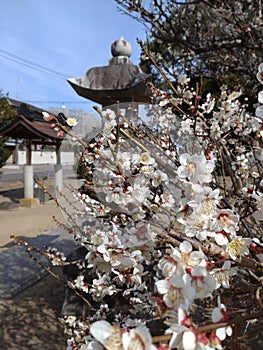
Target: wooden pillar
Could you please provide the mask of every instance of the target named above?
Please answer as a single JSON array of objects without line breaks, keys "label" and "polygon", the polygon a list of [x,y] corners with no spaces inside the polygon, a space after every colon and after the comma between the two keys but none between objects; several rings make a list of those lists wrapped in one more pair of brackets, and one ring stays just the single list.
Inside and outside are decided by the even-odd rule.
[{"label": "wooden pillar", "polygon": [[30,140],[26,140],[26,164],[24,168],[24,198],[33,198],[34,196],[34,190],[33,175],[32,156],[32,141]]},{"label": "wooden pillar", "polygon": [[14,163],[17,164],[18,164],[18,158],[19,150],[19,146],[18,139],[16,139],[15,147],[14,156]]},{"label": "wooden pillar", "polygon": [[26,165],[31,165],[32,163],[32,141],[30,140],[26,140]]}]

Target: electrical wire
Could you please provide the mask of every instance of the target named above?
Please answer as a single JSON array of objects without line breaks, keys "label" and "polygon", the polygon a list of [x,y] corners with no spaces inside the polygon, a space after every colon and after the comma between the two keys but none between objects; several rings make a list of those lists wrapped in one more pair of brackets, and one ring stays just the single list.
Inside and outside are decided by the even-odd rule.
[{"label": "electrical wire", "polygon": [[56,77],[64,80],[70,76],[48,68],[43,66],[33,62],[33,61],[28,60],[21,57],[13,54],[5,50],[1,49],[0,50],[0,56],[6,59],[13,61],[17,63],[25,66],[38,71],[52,75]]},{"label": "electrical wire", "polygon": [[[92,102],[87,100],[79,101],[68,101],[62,98],[61,100],[33,100],[31,99],[23,98],[23,100],[25,103],[41,105],[47,105],[50,107],[51,104],[56,105],[81,105],[85,104],[86,105],[92,104]],[[10,98],[16,100],[18,100],[18,98],[17,94],[11,91],[10,90],[6,96],[8,98]]]},{"label": "electrical wire", "polygon": [[[49,74],[65,81],[66,80],[64,79],[69,77],[70,76],[48,68],[33,62],[23,58],[19,56],[15,55],[8,51],[1,49],[0,50],[0,57],[2,57],[9,60],[25,66],[43,73]],[[41,104],[60,104],[61,106],[62,102],[60,101],[50,101],[30,100],[26,100],[24,101],[28,103]],[[87,104],[90,102],[86,101],[64,101],[63,99],[63,104]],[[11,93],[11,95],[16,95],[13,93]]]},{"label": "electrical wire", "polygon": [[[47,104],[45,103],[56,104],[61,104],[61,101],[48,101],[32,100],[26,100],[27,103],[42,103]],[[83,103],[87,104],[90,102],[88,101],[64,101],[63,99],[63,104],[85,104]]]}]

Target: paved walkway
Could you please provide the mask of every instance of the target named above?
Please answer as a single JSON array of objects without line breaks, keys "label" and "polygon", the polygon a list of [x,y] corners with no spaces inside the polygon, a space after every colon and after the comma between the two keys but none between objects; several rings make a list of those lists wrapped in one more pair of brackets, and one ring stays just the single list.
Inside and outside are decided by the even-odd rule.
[{"label": "paved walkway", "polygon": [[[5,250],[0,253],[0,300],[11,298],[43,277],[46,273],[36,262],[29,258],[28,254],[26,252],[26,247],[15,245]],[[58,251],[63,251],[66,256],[71,253],[78,247],[70,235],[68,231],[60,227],[55,228],[55,229],[47,231],[36,237],[27,239],[29,244],[40,249],[46,246],[50,246],[58,249]],[[44,266],[52,266],[49,260],[45,257],[37,255],[39,259]]]},{"label": "paved walkway", "polygon": [[[67,256],[79,247],[75,242],[73,238],[68,231],[54,223],[52,216],[55,216],[58,222],[66,225],[66,221],[61,211],[52,200],[40,205],[35,208],[21,208],[17,204],[23,195],[23,189],[19,181],[11,182],[0,182],[0,300],[11,298],[23,290],[40,280],[47,272],[39,266],[36,262],[32,260],[26,252],[26,247],[22,245],[16,245],[10,237],[10,234],[25,240],[31,245],[41,250],[45,247],[53,247],[62,252]],[[34,254],[44,266],[53,267],[49,259],[38,254]]]}]

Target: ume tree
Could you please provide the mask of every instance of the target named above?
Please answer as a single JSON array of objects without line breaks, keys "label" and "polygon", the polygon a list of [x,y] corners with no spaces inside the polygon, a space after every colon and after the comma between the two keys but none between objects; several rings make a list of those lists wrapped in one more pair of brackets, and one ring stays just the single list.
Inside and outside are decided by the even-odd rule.
[{"label": "ume tree", "polygon": [[[203,75],[219,79],[224,82],[231,81],[232,85],[237,84],[248,93],[252,89],[254,93],[256,85],[254,70],[262,61],[263,43],[263,29],[262,6],[261,0],[220,1],[192,0],[180,1],[168,0],[139,1],[135,0],[115,0],[121,10],[144,24],[148,33],[147,44],[154,54],[159,65],[163,67],[173,76],[178,73],[178,69],[190,69],[190,75]],[[153,72],[157,79],[159,75],[151,61],[145,61],[146,56],[142,56],[142,67]]]},{"label": "ume tree", "polygon": [[[70,117],[62,125],[54,115],[43,112],[43,118],[61,135],[66,134],[81,147],[80,166],[82,173],[82,185],[78,188],[69,187],[68,199],[64,193],[58,193],[55,199],[67,218],[66,228],[80,247],[80,254],[73,261],[51,247],[42,251],[15,237],[17,242],[24,244],[29,255],[41,265],[38,253],[48,256],[54,265],[61,265],[65,271],[72,264],[73,269],[67,279],[46,268],[54,276],[64,282],[68,290],[72,290],[81,303],[81,308],[71,310],[65,301],[62,311],[68,338],[67,350],[142,350],[204,350],[249,348],[252,342],[262,349],[261,333],[263,312],[263,151],[263,92],[256,93],[257,107],[251,110],[241,88],[232,90],[223,83],[218,98],[210,93],[201,96],[199,85],[193,87],[191,70],[174,72],[174,60],[165,68],[157,62],[156,55],[148,50],[147,45],[140,44],[144,55],[160,75],[168,89],[162,90],[153,84],[148,85],[153,103],[138,109],[133,104],[119,105],[103,109],[95,107],[102,120],[102,126],[87,140],[74,133],[75,119]],[[246,70],[247,61],[238,58],[241,38],[250,32],[255,41],[255,53],[261,46],[261,34],[256,41],[257,25],[261,21],[260,2],[189,1],[181,2],[155,0],[147,10],[143,7],[144,1],[119,1],[131,12],[135,10],[147,21],[152,22],[152,33],[167,41],[167,51],[173,37],[182,35],[181,42],[188,43],[189,54],[199,54],[190,62],[194,68],[201,59],[207,70],[215,68],[204,60],[209,48],[220,73],[232,72],[246,80],[258,91],[263,83],[263,63],[258,64],[260,56],[253,56],[251,41],[245,40],[250,67]],[[219,53],[228,54],[222,48],[229,48],[233,49],[227,66]],[[203,17],[205,13],[211,24],[215,19],[215,30],[209,32]],[[229,37],[220,47],[220,32]],[[179,33],[179,23],[185,31],[184,35]],[[205,38],[205,30],[213,40]],[[245,16],[253,12],[256,18]],[[219,13],[223,22],[219,26]],[[176,50],[180,51],[178,39]],[[196,16],[200,19],[196,27]]]}]

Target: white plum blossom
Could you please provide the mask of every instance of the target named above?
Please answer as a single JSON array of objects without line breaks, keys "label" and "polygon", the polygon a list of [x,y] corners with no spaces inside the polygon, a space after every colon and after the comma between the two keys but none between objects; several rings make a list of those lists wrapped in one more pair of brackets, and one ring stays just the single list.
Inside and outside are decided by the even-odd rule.
[{"label": "white plum blossom", "polygon": [[67,125],[71,126],[72,127],[77,125],[78,123],[76,119],[77,118],[67,118],[66,121]]},{"label": "white plum blossom", "polygon": [[258,121],[260,123],[262,123],[263,119],[263,106],[261,105],[257,107],[256,110],[255,114],[257,118],[258,117],[259,118]]},{"label": "white plum blossom", "polygon": [[185,326],[181,325],[173,325],[166,331],[167,335],[172,333],[171,339],[169,343],[169,347],[172,349],[185,350],[195,350],[196,348],[196,335],[190,329]]},{"label": "white plum blossom", "polygon": [[201,105],[200,107],[203,111],[203,112],[207,114],[212,113],[210,112],[214,109],[215,103],[215,97],[214,99],[211,95],[211,93],[208,93],[206,97],[206,102]]},{"label": "white plum blossom", "polygon": [[197,213],[193,212],[192,214],[188,216],[185,220],[178,218],[178,222],[182,223],[185,227],[185,233],[187,237],[195,237],[195,236],[201,241],[205,240],[209,234],[210,230],[209,232],[210,217],[206,215],[201,215]]},{"label": "white plum blossom", "polygon": [[140,163],[144,165],[151,165],[155,163],[155,159],[151,157],[151,155],[147,152],[143,152],[145,153],[141,153],[140,158]]},{"label": "white plum blossom", "polygon": [[52,121],[55,117],[55,116],[45,111],[42,112],[43,118],[43,120],[47,122]]},{"label": "white plum blossom", "polygon": [[263,103],[263,91],[260,91],[258,94],[258,101],[259,103]]},{"label": "white plum blossom", "polygon": [[167,174],[162,171],[158,169],[159,170],[154,171],[151,176],[152,180],[152,184],[155,188],[156,187],[162,183],[166,182],[168,179],[168,178]]},{"label": "white plum blossom", "polygon": [[158,291],[163,297],[164,303],[170,308],[178,307],[180,304],[189,303],[193,300],[195,293],[195,289],[191,285],[189,280],[183,277],[177,276],[168,277],[163,280],[159,280],[155,283]]},{"label": "white plum blossom", "polygon": [[[175,124],[175,115],[172,110],[173,109],[167,108],[163,114],[158,118],[158,126],[159,126],[165,131],[163,132],[168,132],[172,129],[174,128]],[[160,101],[160,106],[162,105]],[[169,104],[169,101],[168,102]]]},{"label": "white plum blossom", "polygon": [[142,221],[141,221],[133,227],[131,227],[127,233],[127,235],[125,231],[124,235],[127,240],[127,244],[130,244],[136,246],[144,245],[144,244],[155,241],[154,240],[155,234],[149,223]]},{"label": "white plum blossom", "polygon": [[225,233],[229,233],[234,235],[237,232],[238,228],[239,217],[231,210],[229,209],[221,209],[218,213],[215,221],[214,222],[214,230],[217,231],[224,231]]},{"label": "white plum blossom", "polygon": [[[65,316],[65,323],[72,338],[68,340],[67,349],[92,350],[155,350],[163,347],[151,335],[152,319],[159,336],[170,334],[170,349],[189,350],[222,350],[225,346],[225,337],[231,335],[231,327],[222,327],[221,321],[235,324],[235,314],[228,314],[228,303],[233,306],[228,298],[223,299],[226,305],[222,305],[219,297],[217,308],[215,299],[228,288],[235,291],[235,284],[240,275],[248,284],[257,282],[263,259],[263,244],[260,239],[263,217],[262,143],[263,137],[263,90],[258,95],[258,103],[253,114],[249,102],[237,88],[232,93],[225,85],[221,89],[221,97],[213,97],[210,92],[204,97],[201,89],[194,90],[187,75],[180,72],[174,74],[176,97],[149,85],[158,104],[148,106],[146,115],[140,116],[139,109],[130,104],[126,111],[116,114],[112,109],[98,110],[103,120],[102,129],[89,141],[73,135],[72,140],[77,141],[85,148],[79,156],[83,178],[79,189],[75,191],[69,185],[69,194],[74,196],[74,201],[63,197],[72,210],[67,217],[68,230],[84,251],[84,257],[72,262],[79,273],[66,284],[82,296],[83,300],[91,304],[86,315],[80,321],[77,316]],[[52,248],[47,248],[43,254],[49,257],[54,265],[67,265],[65,255]],[[43,118],[56,133],[62,131],[55,116],[43,111]],[[263,85],[263,62],[258,68],[257,79]],[[75,118],[68,118],[63,125],[75,126]],[[255,271],[249,275],[247,266],[249,261]],[[244,302],[237,299],[234,311]],[[75,203],[75,198],[80,204],[80,209]],[[148,113],[151,120],[147,125]]]},{"label": "white plum blossom", "polygon": [[117,350],[117,349],[121,350],[122,348],[122,333],[120,328],[116,325],[112,325],[106,321],[102,320],[103,321],[98,321],[93,323],[90,327],[90,332],[94,338],[100,342],[107,350]]},{"label": "white plum blossom", "polygon": [[242,92],[240,91],[233,91],[232,93],[227,96],[227,99],[230,101],[232,101],[236,99],[242,95]]},{"label": "white plum blossom", "polygon": [[103,135],[107,138],[112,138],[112,133],[111,133],[114,127],[117,125],[115,112],[109,109],[106,109],[106,111],[102,111],[101,114],[103,118],[104,125],[103,126]]},{"label": "white plum blossom", "polygon": [[106,321],[95,321],[90,327],[90,331],[94,338],[98,340],[107,350],[129,350],[133,349],[152,350],[156,349],[152,343],[152,339],[149,330],[144,326],[139,326],[128,331],[122,330],[116,325],[112,325]]},{"label": "white plum blossom", "polygon": [[193,155],[187,154],[189,153],[185,153],[180,156],[179,160],[181,165],[179,167],[177,171],[178,177],[183,180],[188,181],[195,183],[207,183],[211,182],[212,178],[212,173],[214,169],[214,162],[210,160],[206,160],[205,156],[203,154],[199,155],[197,154]]},{"label": "white plum blossom", "polygon": [[189,119],[185,119],[180,122],[180,130],[178,132],[179,137],[182,134],[189,134],[189,135],[193,134],[193,121]]},{"label": "white plum blossom", "polygon": [[108,108],[106,110],[101,112],[102,117],[106,119],[107,120],[114,120],[116,119],[116,115],[114,111]]},{"label": "white plum blossom", "polygon": [[[88,343],[81,345],[81,346],[80,350],[104,350],[104,347],[98,342],[93,340],[91,341],[87,340],[86,342]],[[72,350],[72,348],[69,349]]]},{"label": "white plum blossom", "polygon": [[226,251],[233,260],[235,260],[241,257],[249,254],[249,246],[251,242],[251,238],[244,238],[241,236],[235,236],[228,244],[226,248]]},{"label": "white plum blossom", "polygon": [[237,271],[235,268],[231,268],[231,263],[229,260],[225,260],[221,268],[213,268],[210,272],[212,276],[213,276],[217,283],[215,288],[217,289],[221,287],[221,286],[224,288],[229,288],[230,286],[230,281],[231,277],[237,273]]},{"label": "white plum blossom", "polygon": [[165,208],[172,208],[174,206],[175,202],[175,200],[173,196],[169,193],[163,193],[163,195],[162,193],[160,197],[161,199],[161,206]]},{"label": "white plum blossom", "polygon": [[212,232],[210,236],[213,237],[216,243],[221,246],[226,246],[229,242],[229,240],[225,232],[223,231],[217,231],[213,233]]},{"label": "white plum blossom", "polygon": [[256,75],[257,78],[260,83],[263,84],[263,63],[261,63],[260,65],[259,63],[258,70],[258,71]]},{"label": "white plum blossom", "polygon": [[88,292],[89,288],[88,283],[87,285],[84,281],[84,277],[83,275],[79,275],[74,281],[73,283],[76,288],[81,290],[85,292]]},{"label": "white plum blossom", "polygon": [[106,295],[110,295],[110,296],[117,293],[118,290],[117,290],[116,286],[111,283],[111,279],[108,273],[103,275],[98,274],[98,278],[97,279],[93,279],[92,285],[90,288],[90,293],[91,291],[93,295],[95,300],[102,300]]},{"label": "white plum blossom", "polygon": [[169,256],[165,256],[161,259],[160,259],[158,263],[158,267],[162,273],[164,277],[171,277],[177,274],[178,275],[182,275],[184,271],[183,267],[182,266],[182,260],[180,254],[176,248],[174,248]]},{"label": "white plum blossom", "polygon": [[[218,297],[218,306],[212,310],[212,321],[215,323],[227,321],[229,317],[228,318],[227,310],[224,304],[221,303],[220,297]],[[228,336],[231,336],[232,334],[232,330],[231,326],[226,326],[228,327],[221,327],[216,329],[216,335],[221,341],[225,339],[227,335]]]},{"label": "white plum blossom", "polygon": [[56,248],[48,247],[46,253],[49,258],[51,261],[53,266],[57,266],[62,265],[63,267],[63,265],[66,260],[66,258],[63,252],[59,252]]},{"label": "white plum blossom", "polygon": [[136,181],[128,188],[130,192],[129,199],[130,202],[135,204],[136,205],[140,205],[144,204],[150,194],[150,191],[148,187],[143,185],[144,184],[139,181]]},{"label": "white plum blossom", "polygon": [[113,248],[104,246],[106,245],[102,245],[98,247],[98,251],[103,255],[103,259],[107,262],[110,262],[111,266],[120,270],[129,269],[130,269],[136,266],[139,262],[143,260],[143,258],[142,254],[140,250],[136,250],[130,253],[127,249],[119,247],[120,248]]},{"label": "white plum blossom", "polygon": [[189,101],[191,105],[191,101],[194,95],[193,92],[188,89],[187,90],[183,90],[182,95],[184,100],[189,103]]},{"label": "white plum blossom", "polygon": [[157,348],[152,344],[152,340],[151,335],[148,329],[144,326],[139,326],[135,328],[134,328],[129,331],[123,333],[122,337],[123,349],[126,350],[131,350],[135,349],[142,350],[157,350]]},{"label": "white plum blossom", "polygon": [[178,79],[178,83],[181,85],[186,85],[190,82],[190,78],[185,74],[181,75]]},{"label": "white plum blossom", "polygon": [[179,248],[171,248],[171,254],[163,257],[158,263],[158,267],[162,274],[164,276],[169,279],[169,277],[179,276],[183,277],[184,281],[187,280],[186,274],[185,274],[188,269],[192,269],[194,267],[201,266],[205,267],[207,263],[206,257],[201,250],[197,251],[193,251],[192,245],[187,241],[183,241],[179,246]]},{"label": "white plum blossom", "polygon": [[201,266],[198,266],[191,269],[190,274],[187,274],[186,278],[188,283],[189,281],[194,288],[195,290],[195,299],[201,298],[205,298],[211,296],[212,292],[215,290],[216,286],[216,281],[214,277],[208,273],[205,267]]},{"label": "white plum blossom", "polygon": [[68,316],[65,318],[65,322],[71,327],[76,325],[77,317],[72,315],[73,316]]},{"label": "white plum blossom", "polygon": [[186,269],[191,268],[199,266],[206,266],[206,258],[205,254],[201,251],[201,249],[197,251],[193,249],[191,243],[187,241],[183,241],[179,246],[180,256],[181,254],[182,266]]},{"label": "white plum blossom", "polygon": [[129,153],[127,152],[118,152],[116,158],[117,164],[120,165],[120,166],[124,172],[125,175],[127,176],[131,174],[131,158]]}]

